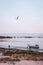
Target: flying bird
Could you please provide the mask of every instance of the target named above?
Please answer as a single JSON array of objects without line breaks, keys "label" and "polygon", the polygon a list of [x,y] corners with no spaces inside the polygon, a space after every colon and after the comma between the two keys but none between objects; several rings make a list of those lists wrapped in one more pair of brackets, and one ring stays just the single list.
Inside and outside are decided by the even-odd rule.
[{"label": "flying bird", "polygon": [[19,17],[19,16],[17,16],[16,18],[18,21]]}]

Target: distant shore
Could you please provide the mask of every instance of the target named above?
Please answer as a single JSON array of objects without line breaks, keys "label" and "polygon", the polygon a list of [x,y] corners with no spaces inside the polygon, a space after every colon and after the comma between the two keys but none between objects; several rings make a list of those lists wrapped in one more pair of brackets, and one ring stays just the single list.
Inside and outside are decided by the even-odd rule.
[{"label": "distant shore", "polygon": [[38,37],[26,36],[16,36],[18,37],[14,36],[15,37],[11,36],[0,36],[0,39],[12,38],[43,38],[43,37],[38,36]]},{"label": "distant shore", "polygon": [[15,37],[11,36],[0,36],[0,39],[7,38],[34,38],[31,36],[16,36],[18,37],[14,36]]},{"label": "distant shore", "polygon": [[0,36],[0,39],[2,39],[5,38],[3,39],[8,38],[13,38],[10,36]]}]

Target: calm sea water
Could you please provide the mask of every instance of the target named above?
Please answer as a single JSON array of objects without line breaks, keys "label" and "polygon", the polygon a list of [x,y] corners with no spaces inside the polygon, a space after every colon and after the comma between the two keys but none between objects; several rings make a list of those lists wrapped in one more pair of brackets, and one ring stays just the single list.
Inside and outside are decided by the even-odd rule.
[{"label": "calm sea water", "polygon": [[[34,37],[35,38],[17,38],[5,39],[0,39],[0,46],[3,47],[8,47],[9,44],[12,48],[17,47],[23,48],[24,46],[25,48],[29,45],[27,44],[32,45],[38,44],[41,50],[42,48],[43,50],[43,38],[36,38],[40,35],[36,34],[38,35],[34,34],[36,35],[30,35]],[[22,33],[22,35],[18,34],[14,34],[16,35],[9,35],[12,36],[17,36],[15,37],[20,36],[18,37],[23,36],[21,37],[26,36],[26,34],[23,35]],[[43,35],[41,34],[40,36],[42,37]],[[27,35],[28,36],[28,33]],[[4,36],[5,36],[5,35],[4,34]],[[7,36],[7,35],[6,34],[6,36]]]}]

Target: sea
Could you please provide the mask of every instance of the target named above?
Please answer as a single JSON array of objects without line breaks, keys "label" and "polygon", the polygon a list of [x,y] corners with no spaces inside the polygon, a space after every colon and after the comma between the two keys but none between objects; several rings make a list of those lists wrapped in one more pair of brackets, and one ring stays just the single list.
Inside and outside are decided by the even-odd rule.
[{"label": "sea", "polygon": [[[13,34],[8,33],[4,33],[0,34],[0,36],[9,36],[13,38],[3,38],[1,39],[0,37],[0,47],[3,47],[8,48],[10,44],[10,48],[13,48],[25,50],[30,50],[28,49],[27,48],[28,44],[31,46],[35,46],[36,44],[39,45],[39,50],[37,51],[42,52],[43,52],[43,34],[33,33],[35,34],[23,33],[11,33]],[[29,39],[29,37],[30,37],[30,38]],[[35,50],[34,49],[34,51],[35,51]]]}]

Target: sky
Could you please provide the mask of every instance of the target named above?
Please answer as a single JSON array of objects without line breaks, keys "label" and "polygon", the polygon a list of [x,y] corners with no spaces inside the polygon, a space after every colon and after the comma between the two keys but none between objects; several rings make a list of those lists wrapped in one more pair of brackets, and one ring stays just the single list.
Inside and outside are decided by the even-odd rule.
[{"label": "sky", "polygon": [[[43,33],[43,0],[0,0],[0,33]],[[18,21],[17,18],[16,20],[17,16],[19,16]]]}]

